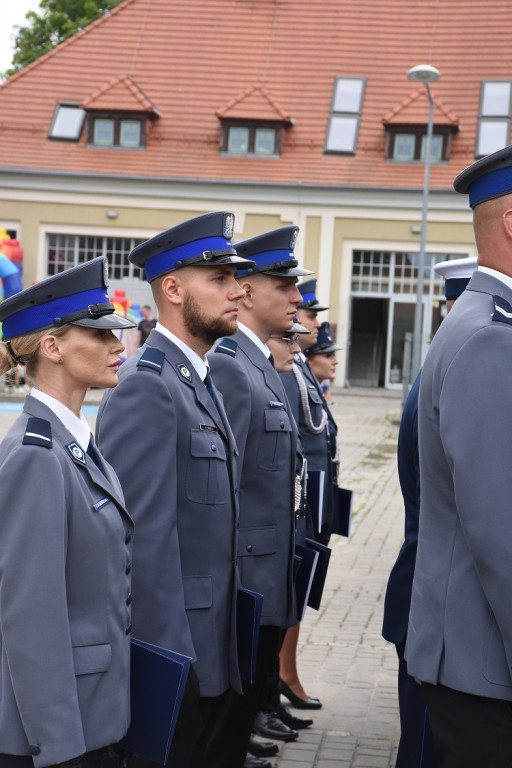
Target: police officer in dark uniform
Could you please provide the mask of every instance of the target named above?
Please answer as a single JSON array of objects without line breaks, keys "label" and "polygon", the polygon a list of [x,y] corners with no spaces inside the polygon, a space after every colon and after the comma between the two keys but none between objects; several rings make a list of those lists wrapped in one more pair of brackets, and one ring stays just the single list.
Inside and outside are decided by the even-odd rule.
[{"label": "police officer in dark uniform", "polygon": [[116,315],[107,295],[106,259],[98,258],[49,278],[1,302],[0,308],[4,341],[0,345],[0,369],[2,373],[21,362],[35,384],[19,416],[0,446],[0,469],[4,502],[0,511],[0,767],[9,768],[43,768],[57,764],[77,768],[99,768],[108,760],[107,749],[125,736],[130,720],[129,672],[131,591],[130,585],[132,522],[127,512],[118,478],[93,444],[91,431],[80,409],[88,387],[116,387],[120,353],[125,349],[111,330],[132,327],[134,323]]},{"label": "police officer in dark uniform", "polygon": [[[224,408],[222,395],[212,384],[206,354],[217,337],[237,331],[238,302],[245,292],[234,279],[237,265],[242,262],[231,245],[234,217],[230,212],[214,212],[186,221],[134,248],[129,260],[143,268],[151,285],[159,319],[146,344],[123,364],[115,398],[106,393],[97,418],[98,443],[118,472],[137,531],[134,547],[133,589],[135,597],[132,626],[137,637],[191,657],[193,662],[168,761],[179,768],[223,766],[219,749],[226,741],[230,727],[223,714],[230,689],[241,693],[235,630],[235,604],[237,583],[236,552],[238,513],[235,462],[236,447]],[[132,765],[147,766],[147,761],[133,758]]]},{"label": "police officer in dark uniform", "polygon": [[[258,653],[257,678],[254,684],[244,687],[244,697],[238,697],[233,708],[232,754],[226,762],[232,768],[242,765],[255,716],[264,696],[267,676],[277,663],[280,629],[296,623],[293,584],[294,523],[293,514],[293,499],[297,430],[282,383],[272,364],[266,342],[271,335],[291,329],[301,296],[296,286],[298,276],[311,273],[300,268],[294,257],[294,247],[298,230],[297,226],[287,226],[236,244],[237,254],[257,262],[238,272],[238,281],[246,294],[240,302],[239,331],[231,338],[220,340],[209,357],[213,378],[225,397],[228,415],[240,452],[239,477],[240,522],[238,555],[242,585],[264,594]],[[276,720],[276,731],[287,729],[281,722]],[[270,737],[278,737],[278,733],[266,733]]]}]

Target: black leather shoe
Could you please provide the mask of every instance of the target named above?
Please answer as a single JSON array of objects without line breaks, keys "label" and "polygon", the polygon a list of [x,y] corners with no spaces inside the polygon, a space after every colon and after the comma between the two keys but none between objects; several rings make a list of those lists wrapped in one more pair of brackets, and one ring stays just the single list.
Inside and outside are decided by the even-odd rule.
[{"label": "black leather shoe", "polygon": [[258,757],[270,757],[275,755],[278,753],[279,749],[278,745],[272,742],[261,742],[254,739],[250,739],[248,748],[248,752],[252,755]]},{"label": "black leather shoe", "polygon": [[275,712],[259,711],[256,716],[253,727],[254,732],[261,736],[275,740],[281,740],[287,742],[294,741],[298,736],[298,732],[290,728],[282,722]]},{"label": "black leather shoe", "polygon": [[300,709],[319,709],[322,707],[322,703],[318,698],[310,697],[303,699],[294,694],[293,692],[285,682],[280,679],[278,686],[279,693],[285,696],[289,700],[293,707]]},{"label": "black leather shoe", "polygon": [[290,728],[297,730],[307,728],[313,724],[313,720],[309,718],[303,718],[294,716],[286,707],[280,705],[276,707],[275,712],[281,721]]},{"label": "black leather shoe", "polygon": [[252,754],[248,752],[244,761],[243,768],[272,768],[271,763],[267,760],[263,758],[257,757]]}]

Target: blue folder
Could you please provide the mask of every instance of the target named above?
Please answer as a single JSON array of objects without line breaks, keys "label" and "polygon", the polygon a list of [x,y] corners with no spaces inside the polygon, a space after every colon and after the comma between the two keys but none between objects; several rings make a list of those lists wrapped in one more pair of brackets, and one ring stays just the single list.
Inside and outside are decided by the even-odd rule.
[{"label": "blue folder", "polygon": [[238,661],[240,674],[244,680],[253,683],[255,679],[257,651],[258,649],[259,631],[263,599],[263,595],[240,586],[237,590],[236,617]]},{"label": "blue folder", "polygon": [[319,542],[306,538],[305,543],[307,548],[311,549],[319,554],[307,605],[315,610],[319,610],[323,593],[327,572],[331,554],[331,549]]},{"label": "blue folder", "polygon": [[350,537],[351,531],[352,516],[353,496],[353,491],[345,488],[335,487],[334,510],[333,521],[331,529],[331,533],[340,535],[346,537]]},{"label": "blue folder", "polygon": [[315,532],[321,532],[323,522],[325,522],[323,506],[324,496],[325,470],[316,470],[308,468],[307,481],[307,499],[314,527]]},{"label": "blue folder", "polygon": [[132,637],[131,642],[131,722],[127,733],[120,745],[128,751],[165,766],[175,728],[192,659],[186,656]]},{"label": "blue folder", "polygon": [[312,549],[296,543],[295,548],[296,555],[302,559],[297,573],[295,579],[295,588],[297,615],[298,620],[302,621],[308,601],[319,556],[317,552]]}]

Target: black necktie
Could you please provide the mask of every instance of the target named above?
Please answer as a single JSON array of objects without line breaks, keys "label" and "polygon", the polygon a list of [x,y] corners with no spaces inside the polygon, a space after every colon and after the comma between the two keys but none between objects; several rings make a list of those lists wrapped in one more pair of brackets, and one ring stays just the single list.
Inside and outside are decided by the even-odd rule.
[{"label": "black necktie", "polygon": [[268,358],[269,361],[273,368],[274,366],[275,368],[274,359],[274,358],[272,354],[270,354]]},{"label": "black necktie", "polygon": [[91,437],[88,445],[87,452],[88,455],[100,470],[105,477],[106,475],[105,469],[99,452],[95,446]]},{"label": "black necktie", "polygon": [[209,370],[207,370],[206,375],[204,379],[204,384],[215,405],[217,405],[215,395],[214,393],[212,379]]}]

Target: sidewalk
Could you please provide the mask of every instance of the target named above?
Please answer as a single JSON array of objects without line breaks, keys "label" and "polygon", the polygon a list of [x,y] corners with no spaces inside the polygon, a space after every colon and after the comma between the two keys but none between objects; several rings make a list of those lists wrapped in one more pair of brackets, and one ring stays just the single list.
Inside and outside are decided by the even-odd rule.
[{"label": "sidewalk", "polygon": [[396,468],[396,445],[400,412],[400,394],[383,393],[367,396],[345,390],[334,394],[333,409],[339,428],[341,443],[341,467],[340,484],[355,491],[353,532],[350,541],[333,536],[331,561],[321,610],[317,612],[308,609],[299,638],[299,669],[305,689],[322,700],[323,708],[317,711],[290,710],[297,716],[312,716],[315,725],[300,731],[298,741],[287,744],[280,742],[280,754],[271,760],[277,768],[388,768],[394,766],[399,729],[397,694],[397,666],[395,649],[381,638],[381,630],[384,593],[388,576],[403,538],[403,509]]}]

